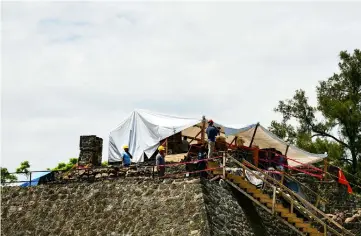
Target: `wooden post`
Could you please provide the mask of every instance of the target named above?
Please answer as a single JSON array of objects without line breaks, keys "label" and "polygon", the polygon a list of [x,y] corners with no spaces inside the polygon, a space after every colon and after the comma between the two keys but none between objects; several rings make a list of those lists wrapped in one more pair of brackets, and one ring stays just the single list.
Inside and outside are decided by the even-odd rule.
[{"label": "wooden post", "polygon": [[201,142],[203,146],[205,142],[205,129],[206,121],[205,116],[202,116],[202,120],[201,135]]},{"label": "wooden post", "polygon": [[259,126],[259,123],[257,123],[255,127],[255,129],[250,143],[249,146],[250,148],[252,146],[256,132]]},{"label": "wooden post", "polygon": [[276,188],[277,187],[273,186],[273,192],[272,207],[272,214],[276,213],[275,212],[275,208],[276,198]]},{"label": "wooden post", "polygon": [[282,170],[281,175],[281,182],[280,180],[281,184],[284,184],[284,172]]},{"label": "wooden post", "polygon": [[32,176],[32,172],[30,170],[29,178],[30,186],[32,186],[32,181],[31,183]]},{"label": "wooden post", "polygon": [[258,167],[259,159],[259,148],[258,147],[256,148],[255,149],[253,153],[254,154],[253,157],[255,166]]},{"label": "wooden post", "polygon": [[324,224],[324,236],[327,236],[327,226],[328,225]]},{"label": "wooden post", "polygon": [[290,145],[288,143],[287,145],[284,156],[287,157],[288,151]]},{"label": "wooden post", "polygon": [[166,139],[165,144],[165,155],[168,155],[168,139]]},{"label": "wooden post", "polygon": [[223,152],[222,156],[223,154],[223,177],[225,180],[226,176],[226,156]]}]

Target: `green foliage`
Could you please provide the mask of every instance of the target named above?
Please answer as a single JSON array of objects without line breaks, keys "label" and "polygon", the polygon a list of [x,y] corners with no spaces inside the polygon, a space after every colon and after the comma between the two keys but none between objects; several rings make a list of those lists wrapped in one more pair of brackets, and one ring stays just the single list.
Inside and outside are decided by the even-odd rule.
[{"label": "green foliage", "polygon": [[[316,107],[310,106],[304,90],[297,90],[292,99],[288,99],[284,101],[280,101],[275,111],[281,113],[283,117],[281,122],[272,121],[270,130],[291,143],[295,143],[298,146],[312,152],[322,152],[327,151],[331,159],[338,164],[348,167],[352,166],[353,173],[361,170],[359,163],[361,158],[361,56],[361,51],[356,49],[352,55],[343,50],[340,54],[339,73],[334,75],[325,81],[320,81],[317,87],[317,98],[318,104]],[[296,120],[298,125],[294,127],[288,123],[292,119]],[[322,115],[321,119],[316,118],[316,114]],[[338,136],[334,134],[337,129]]]},{"label": "green foliage", "polygon": [[29,168],[30,170],[30,165],[29,161],[25,161],[21,162],[19,167],[17,168],[16,169],[16,173],[23,174],[28,178],[28,177],[30,173]]},{"label": "green foliage", "polygon": [[68,162],[69,163],[62,162],[58,163],[58,165],[54,168],[50,170],[57,171],[67,171],[73,168],[77,163],[78,159],[76,158],[70,158]]},{"label": "green foliage", "polygon": [[109,165],[107,161],[105,161],[101,163],[101,166],[104,167],[108,167]]},{"label": "green foliage", "polygon": [[1,173],[1,184],[4,184],[10,182],[18,180],[16,179],[18,178],[14,175],[9,173],[8,169],[6,168],[0,167]]}]

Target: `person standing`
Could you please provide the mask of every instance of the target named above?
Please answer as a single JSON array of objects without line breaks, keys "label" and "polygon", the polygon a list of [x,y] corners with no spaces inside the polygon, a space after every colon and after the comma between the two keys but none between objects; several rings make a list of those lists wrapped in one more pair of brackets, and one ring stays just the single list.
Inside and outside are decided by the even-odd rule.
[{"label": "person standing", "polygon": [[164,176],[165,172],[165,148],[163,146],[159,146],[158,149],[159,152],[158,153],[156,157],[156,164],[159,177],[160,176]]},{"label": "person standing", "polygon": [[129,152],[129,148],[128,145],[124,145],[123,148],[124,152],[122,154],[123,166],[125,167],[129,167],[131,163],[132,156]]},{"label": "person standing", "polygon": [[208,126],[206,130],[207,135],[208,139],[208,158],[212,158],[213,157],[213,153],[215,145],[216,137],[220,132],[214,125],[213,119],[208,121]]}]

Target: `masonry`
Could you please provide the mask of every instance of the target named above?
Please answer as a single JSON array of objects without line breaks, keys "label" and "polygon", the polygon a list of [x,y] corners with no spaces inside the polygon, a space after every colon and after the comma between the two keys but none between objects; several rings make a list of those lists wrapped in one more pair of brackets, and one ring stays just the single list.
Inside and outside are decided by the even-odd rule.
[{"label": "masonry", "polygon": [[27,188],[11,187],[3,187],[1,196],[2,200],[1,210],[2,226],[1,235],[132,235],[263,235],[294,235],[289,229],[268,214],[261,211],[246,199],[239,199],[224,182],[212,182],[208,180],[190,179],[173,179],[159,180],[148,178],[130,177],[111,180],[96,181],[92,183],[84,182],[61,184],[50,184]]}]

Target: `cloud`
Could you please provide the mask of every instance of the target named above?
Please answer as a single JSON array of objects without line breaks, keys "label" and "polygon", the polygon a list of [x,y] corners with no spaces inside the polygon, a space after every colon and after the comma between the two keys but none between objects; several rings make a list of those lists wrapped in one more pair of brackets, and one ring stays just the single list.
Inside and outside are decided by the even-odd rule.
[{"label": "cloud", "polygon": [[107,157],[108,134],[115,127],[136,107],[172,114],[194,117],[205,115],[224,124],[245,125],[259,121],[265,126],[279,116],[272,111],[279,100],[291,97],[295,89],[302,88],[306,90],[311,102],[315,102],[315,87],[319,80],[326,79],[337,71],[338,54],[341,50],[358,48],[361,40],[361,32],[357,30],[361,20],[359,12],[360,3],[249,3],[245,2],[231,3],[95,3],[47,2],[27,3],[7,2],[2,6],[2,164],[13,170],[23,160],[29,160],[33,165],[33,169],[42,169],[54,166],[59,162],[78,155],[79,136],[83,134],[96,134],[104,138],[104,158]]}]

